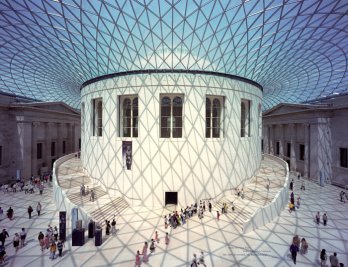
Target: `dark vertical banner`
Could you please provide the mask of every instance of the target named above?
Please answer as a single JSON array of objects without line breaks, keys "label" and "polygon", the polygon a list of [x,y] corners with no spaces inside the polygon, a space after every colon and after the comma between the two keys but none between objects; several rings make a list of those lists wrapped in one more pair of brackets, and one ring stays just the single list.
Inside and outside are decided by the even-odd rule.
[{"label": "dark vertical banner", "polygon": [[124,169],[131,170],[132,164],[132,142],[130,141],[123,141],[122,144],[122,149],[123,167]]},{"label": "dark vertical banner", "polygon": [[66,239],[66,211],[60,211],[59,214],[59,239],[65,241]]}]

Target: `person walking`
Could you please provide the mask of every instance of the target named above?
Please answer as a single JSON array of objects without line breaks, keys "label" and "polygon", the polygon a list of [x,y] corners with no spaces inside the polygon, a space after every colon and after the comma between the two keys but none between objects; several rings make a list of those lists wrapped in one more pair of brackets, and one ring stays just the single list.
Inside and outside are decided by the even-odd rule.
[{"label": "person walking", "polygon": [[195,253],[193,255],[192,264],[191,262],[191,267],[198,267],[197,262],[197,257]]},{"label": "person walking", "polygon": [[33,207],[32,209],[31,205],[30,204],[28,208],[27,212],[28,210],[29,219],[31,219],[31,215],[33,211]]},{"label": "person walking", "polygon": [[293,189],[293,185],[294,183],[293,182],[293,178],[290,183],[289,188],[292,192]]},{"label": "person walking", "polygon": [[63,240],[60,239],[57,244],[57,248],[59,253],[59,257],[62,257],[62,252],[64,245],[65,247]]},{"label": "person walking", "polygon": [[56,249],[57,251],[57,246],[55,242],[53,240],[50,246],[50,256],[49,258],[53,260],[55,259]]},{"label": "person walking", "polygon": [[165,240],[165,244],[168,245],[170,241],[169,236],[167,231],[166,233]]},{"label": "person walking", "polygon": [[111,223],[111,232],[114,237],[116,234],[116,224],[115,217],[114,217],[112,222]]},{"label": "person walking", "polygon": [[327,216],[325,212],[322,217],[324,226],[328,225],[327,224],[328,217]]},{"label": "person walking", "polygon": [[330,255],[329,260],[330,261],[331,267],[339,267],[339,262],[337,257],[337,253],[335,251],[333,255]]},{"label": "person walking", "polygon": [[5,245],[5,241],[8,236],[9,238],[9,235],[7,231],[5,230],[7,229],[3,229],[1,233],[0,234],[0,241],[2,245],[3,248]]},{"label": "person walking", "polygon": [[141,265],[141,259],[139,250],[138,249],[136,256],[136,258],[135,263],[136,267],[140,267]]},{"label": "person walking", "polygon": [[95,193],[93,189],[91,189],[90,200],[90,201],[94,202],[95,198]]},{"label": "person walking", "polygon": [[41,205],[39,201],[36,208],[36,209],[38,216],[40,216],[41,210]]},{"label": "person walking", "polygon": [[326,252],[325,248],[324,250],[323,248],[320,254],[321,266],[325,266],[326,264],[327,257]]},{"label": "person walking", "polygon": [[316,222],[319,226],[320,220],[320,212],[318,211],[316,215]]},{"label": "person walking", "polygon": [[199,264],[204,265],[202,266],[206,267],[206,265],[204,259],[204,254],[202,250],[201,253],[201,254],[199,258]]},{"label": "person walking", "polygon": [[300,207],[300,198],[301,200],[300,196],[298,196],[297,201],[297,209],[301,208]]},{"label": "person walking", "polygon": [[153,239],[151,239],[151,244],[149,250],[150,248],[150,253],[153,253],[155,250],[155,243],[154,245],[155,240]]},{"label": "person walking", "polygon": [[301,246],[300,251],[302,255],[303,253],[303,255],[307,253],[308,251],[308,244],[306,240],[304,239],[306,238],[302,238],[301,242]]},{"label": "person walking", "polygon": [[219,211],[217,211],[217,219],[219,222],[220,215]]},{"label": "person walking", "polygon": [[57,226],[54,226],[53,231],[54,242],[55,241],[59,240],[58,239],[58,231]]},{"label": "person walking", "polygon": [[25,245],[25,241],[27,233],[26,234],[25,228],[22,228],[20,234],[21,247],[23,247]]},{"label": "person walking", "polygon": [[292,243],[291,247],[290,245],[290,250],[293,262],[294,262],[295,265],[296,263],[297,252],[299,251],[299,250],[298,246],[296,244]]},{"label": "person walking", "polygon": [[14,211],[11,206],[7,211],[7,217],[11,220],[12,220],[14,212]]},{"label": "person walking", "polygon": [[212,211],[212,205],[210,201],[208,204],[209,213],[210,212]]},{"label": "person walking", "polygon": [[147,253],[148,247],[148,243],[145,241],[142,252],[142,257],[143,255],[142,261],[146,263],[147,261],[148,263],[148,257]]},{"label": "person walking", "polygon": [[38,234],[38,239],[40,247],[41,247],[41,251],[45,250],[44,249],[45,244],[44,239],[44,235],[40,230],[39,236]]},{"label": "person walking", "polygon": [[20,237],[18,233],[15,233],[14,237],[13,238],[13,248],[14,246],[16,253],[18,250],[20,241]]},{"label": "person walking", "polygon": [[0,209],[0,222],[2,220],[4,215],[3,214],[3,210],[1,206]]},{"label": "person walking", "polygon": [[154,239],[158,244],[159,242],[159,240],[158,231],[155,231],[155,235]]}]

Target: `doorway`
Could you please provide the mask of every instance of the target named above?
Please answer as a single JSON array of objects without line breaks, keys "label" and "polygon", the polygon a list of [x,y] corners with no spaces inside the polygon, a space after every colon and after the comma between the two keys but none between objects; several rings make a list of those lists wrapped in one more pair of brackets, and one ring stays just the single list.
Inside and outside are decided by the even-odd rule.
[{"label": "doorway", "polygon": [[165,205],[172,204],[177,205],[178,201],[177,192],[165,192]]}]

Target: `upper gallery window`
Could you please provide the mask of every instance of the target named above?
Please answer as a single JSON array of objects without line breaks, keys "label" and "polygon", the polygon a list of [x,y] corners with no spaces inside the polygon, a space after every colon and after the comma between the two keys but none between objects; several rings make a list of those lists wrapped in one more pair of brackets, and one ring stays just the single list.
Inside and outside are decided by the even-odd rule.
[{"label": "upper gallery window", "polygon": [[93,118],[92,123],[93,136],[102,136],[102,98],[92,99],[92,106]]},{"label": "upper gallery window", "polygon": [[222,133],[222,126],[223,106],[224,100],[222,96],[207,96],[206,99],[206,138],[217,138],[221,137]]},{"label": "upper gallery window", "polygon": [[242,99],[241,106],[241,137],[250,137],[250,120],[251,122],[250,116],[251,106],[251,102],[250,100]]},{"label": "upper gallery window", "polygon": [[120,117],[119,121],[121,125],[120,124],[119,130],[120,128],[120,136],[123,137],[138,137],[138,96],[136,95],[129,95],[127,96],[120,96]]},{"label": "upper gallery window", "polygon": [[182,120],[183,110],[183,95],[161,95],[160,98],[161,107],[160,112],[161,116],[160,127],[160,138],[181,138],[182,136],[183,118]]}]

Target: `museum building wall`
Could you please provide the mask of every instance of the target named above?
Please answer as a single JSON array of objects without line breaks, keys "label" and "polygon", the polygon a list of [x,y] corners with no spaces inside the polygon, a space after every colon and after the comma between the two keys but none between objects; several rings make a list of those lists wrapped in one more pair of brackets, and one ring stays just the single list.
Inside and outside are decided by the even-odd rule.
[{"label": "museum building wall", "polygon": [[176,203],[183,207],[200,200],[212,198],[222,194],[227,190],[243,185],[259,167],[261,159],[261,109],[262,93],[261,88],[240,78],[234,79],[228,76],[200,73],[177,73],[141,73],[102,78],[84,85],[81,90],[81,135],[82,139],[81,156],[83,166],[88,175],[111,195],[124,196],[132,205],[141,204],[148,206],[164,206],[165,204]]},{"label": "museum building wall", "polygon": [[80,116],[79,112],[61,102],[37,102],[19,100],[14,96],[1,95],[0,108],[0,183],[6,183],[14,181],[19,178],[24,179],[28,179],[33,175],[49,175],[55,160],[62,156],[79,150],[80,128]]},{"label": "museum building wall", "polygon": [[310,179],[323,185],[329,183],[343,187],[348,184],[348,139],[347,135],[348,123],[348,107],[347,103],[348,97],[343,95],[318,100],[312,103],[302,104],[291,104],[283,103],[276,106],[270,110],[265,112],[263,118],[263,152],[278,156],[288,162],[290,171],[300,172],[301,176]]}]

